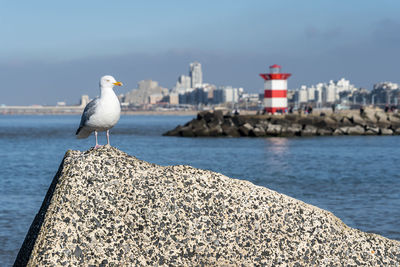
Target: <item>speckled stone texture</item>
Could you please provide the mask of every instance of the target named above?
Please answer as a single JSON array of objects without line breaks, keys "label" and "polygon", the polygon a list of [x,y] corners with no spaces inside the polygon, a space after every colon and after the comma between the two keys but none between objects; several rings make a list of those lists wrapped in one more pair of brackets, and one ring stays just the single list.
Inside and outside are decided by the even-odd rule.
[{"label": "speckled stone texture", "polygon": [[68,151],[48,193],[42,207],[31,228],[16,260],[15,266],[206,266],[214,265],[223,266],[400,266],[400,242],[350,228],[331,213],[287,196],[242,180],[233,179],[217,173],[186,166],[160,166],[136,159],[113,147],[105,146],[84,152]]}]

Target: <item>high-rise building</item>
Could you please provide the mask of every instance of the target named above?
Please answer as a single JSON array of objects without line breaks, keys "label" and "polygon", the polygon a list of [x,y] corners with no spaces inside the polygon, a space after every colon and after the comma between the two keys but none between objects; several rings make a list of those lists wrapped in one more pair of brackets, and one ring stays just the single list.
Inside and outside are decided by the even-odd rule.
[{"label": "high-rise building", "polygon": [[89,102],[90,100],[88,95],[83,95],[81,96],[80,105],[81,107],[85,107]]},{"label": "high-rise building", "polygon": [[180,75],[182,76],[179,76],[178,80],[175,87],[175,90],[180,91],[185,90],[189,88],[191,88],[191,80],[190,76]]},{"label": "high-rise building", "polygon": [[200,63],[196,61],[190,64],[190,72],[191,84],[191,88],[197,88],[202,86],[203,82],[202,72],[201,63]]}]

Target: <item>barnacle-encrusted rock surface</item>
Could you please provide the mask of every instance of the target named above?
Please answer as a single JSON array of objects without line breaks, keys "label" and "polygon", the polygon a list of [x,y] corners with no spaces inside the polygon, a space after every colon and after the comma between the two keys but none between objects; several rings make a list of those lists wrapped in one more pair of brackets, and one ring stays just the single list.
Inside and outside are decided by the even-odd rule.
[{"label": "barnacle-encrusted rock surface", "polygon": [[331,213],[287,196],[242,180],[232,179],[217,173],[185,166],[160,166],[136,159],[113,147],[105,146],[84,152],[68,151],[52,184],[40,210],[34,221],[15,262],[16,266],[156,266],[164,265],[183,266],[217,265],[232,266],[240,265],[247,266],[259,265],[264,266],[394,266],[400,262],[400,242],[350,228]]}]

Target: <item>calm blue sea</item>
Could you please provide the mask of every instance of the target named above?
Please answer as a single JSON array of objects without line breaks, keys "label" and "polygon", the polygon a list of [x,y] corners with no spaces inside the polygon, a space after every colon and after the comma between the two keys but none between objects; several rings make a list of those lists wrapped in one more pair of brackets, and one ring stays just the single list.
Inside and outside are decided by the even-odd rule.
[{"label": "calm blue sea", "polygon": [[[400,153],[400,136],[354,137],[270,138],[190,138],[162,137],[162,133],[190,120],[191,116],[123,116],[118,124],[111,132],[111,144],[122,150],[143,160],[163,165],[187,164],[199,168],[213,170],[235,178],[244,179],[288,195],[332,212],[350,226],[369,232],[377,233],[390,238],[400,240],[400,169],[399,165]],[[50,184],[67,149],[86,150],[94,145],[94,137],[82,140],[75,139],[75,132],[80,120],[80,116],[0,116],[0,266],[8,266],[12,264],[33,219],[40,206]],[[100,143],[105,143],[106,139],[104,134],[100,134]]]}]

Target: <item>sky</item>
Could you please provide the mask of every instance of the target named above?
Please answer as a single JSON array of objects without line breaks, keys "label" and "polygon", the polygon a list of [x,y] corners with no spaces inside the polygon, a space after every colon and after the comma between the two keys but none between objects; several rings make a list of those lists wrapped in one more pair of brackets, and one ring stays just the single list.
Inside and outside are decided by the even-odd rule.
[{"label": "sky", "polygon": [[0,0],[0,104],[15,105],[46,104],[51,105],[59,101],[76,104],[83,93],[95,98],[99,94],[98,83],[101,76],[109,74],[125,84],[116,90],[118,94],[134,89],[140,80],[149,79],[158,81],[160,85],[171,89],[181,74],[188,75],[190,61],[199,61],[203,68],[203,81],[219,86],[226,85],[244,88],[247,92],[262,93],[263,81],[258,74],[268,71],[268,67],[275,63],[281,65],[284,72],[293,73],[288,82],[289,89],[339,79],[344,77],[357,87],[371,89],[374,83],[385,81],[400,83],[400,15],[400,1],[394,0],[323,0],[290,0],[182,1],[173,0],[165,1],[74,1],[22,1]]}]

